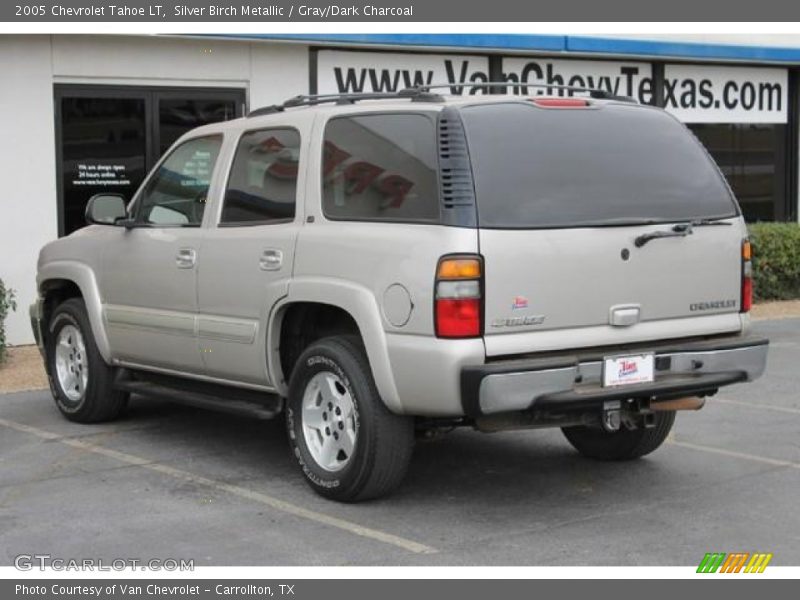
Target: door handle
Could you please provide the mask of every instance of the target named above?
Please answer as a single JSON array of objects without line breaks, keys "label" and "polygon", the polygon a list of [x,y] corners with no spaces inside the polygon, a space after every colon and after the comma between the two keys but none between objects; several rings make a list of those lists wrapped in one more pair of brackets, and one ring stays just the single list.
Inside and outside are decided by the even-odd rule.
[{"label": "door handle", "polygon": [[180,269],[189,269],[194,267],[196,263],[196,259],[197,255],[195,250],[192,248],[180,248],[176,256],[176,266]]},{"label": "door handle", "polygon": [[282,251],[277,249],[265,249],[262,253],[259,264],[261,270],[269,271],[278,270],[282,267],[283,257]]}]

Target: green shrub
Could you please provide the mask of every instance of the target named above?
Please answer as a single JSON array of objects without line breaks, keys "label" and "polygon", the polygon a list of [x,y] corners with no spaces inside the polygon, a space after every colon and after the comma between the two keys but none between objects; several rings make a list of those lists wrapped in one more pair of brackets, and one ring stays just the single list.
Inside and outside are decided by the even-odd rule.
[{"label": "green shrub", "polygon": [[4,321],[9,311],[12,311],[16,309],[15,293],[14,290],[6,288],[1,278],[0,281],[0,364],[6,359],[6,345]]},{"label": "green shrub", "polygon": [[755,301],[796,299],[800,298],[800,223],[757,223],[749,225],[750,238],[753,249],[754,295]]}]

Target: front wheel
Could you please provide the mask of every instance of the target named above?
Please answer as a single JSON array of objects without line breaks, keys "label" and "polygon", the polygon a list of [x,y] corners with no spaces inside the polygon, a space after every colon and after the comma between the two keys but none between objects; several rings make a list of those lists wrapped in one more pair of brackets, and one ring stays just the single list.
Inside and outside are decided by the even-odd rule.
[{"label": "front wheel", "polygon": [[57,306],[49,323],[46,348],[50,385],[57,407],[66,418],[74,422],[88,423],[112,420],[121,414],[127,404],[128,394],[113,388],[113,369],[105,363],[96,346],[84,302],[78,298],[71,298]]},{"label": "front wheel", "polygon": [[636,459],[654,451],[665,441],[675,421],[675,411],[655,412],[655,425],[650,428],[639,427],[635,429],[628,429],[623,425],[618,431],[608,432],[602,429],[583,426],[567,427],[561,429],[565,437],[580,454],[589,458],[608,461],[619,461]]},{"label": "front wheel", "polygon": [[319,340],[307,348],[299,358],[291,376],[286,414],[286,421],[291,448],[307,482],[320,495],[339,501],[352,502],[376,498],[387,494],[401,483],[410,461],[414,440],[413,422],[411,418],[393,414],[386,408],[377,391],[365,353],[359,339],[351,336],[337,336]]}]

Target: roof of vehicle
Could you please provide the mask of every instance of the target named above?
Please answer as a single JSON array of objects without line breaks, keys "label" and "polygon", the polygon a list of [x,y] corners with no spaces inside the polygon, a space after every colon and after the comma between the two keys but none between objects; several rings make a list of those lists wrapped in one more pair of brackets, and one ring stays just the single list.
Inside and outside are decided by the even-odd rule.
[{"label": "roof of vehicle", "polygon": [[[461,107],[480,104],[492,104],[549,99],[562,99],[570,97],[550,94],[543,94],[538,87],[535,93],[517,94],[466,94],[462,95],[440,94],[430,94],[420,97],[398,94],[377,95],[373,94],[349,94],[318,96],[298,96],[288,100],[284,104],[255,109],[247,116],[232,120],[205,125],[192,131],[191,135],[221,133],[227,131],[250,129],[264,125],[278,124],[297,114],[330,115],[375,112],[409,111],[422,112],[438,112],[447,106],[457,106]],[[593,97],[585,94],[574,98],[584,98],[592,106],[599,106],[611,104],[655,108],[648,105],[642,105],[628,98],[612,96],[600,91],[605,97]]]}]

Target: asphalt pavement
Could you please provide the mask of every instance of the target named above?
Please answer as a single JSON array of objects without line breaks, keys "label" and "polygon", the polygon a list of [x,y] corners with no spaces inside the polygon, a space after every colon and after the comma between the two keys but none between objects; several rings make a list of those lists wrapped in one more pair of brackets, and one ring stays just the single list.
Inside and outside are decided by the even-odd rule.
[{"label": "asphalt pavement", "polygon": [[0,564],[11,565],[16,555],[44,553],[63,558],[193,559],[199,565],[697,565],[706,552],[772,552],[772,565],[800,565],[800,318],[757,322],[755,329],[772,339],[768,371],[758,382],[725,388],[700,411],[680,413],[669,441],[649,457],[629,463],[598,463],[580,457],[556,429],[489,434],[463,430],[417,445],[408,478],[394,495],[379,501],[355,505],[341,505],[317,497],[302,480],[289,453],[282,421],[262,422],[135,397],[124,419],[106,425],[78,425],[62,419],[47,391],[0,395]]}]

